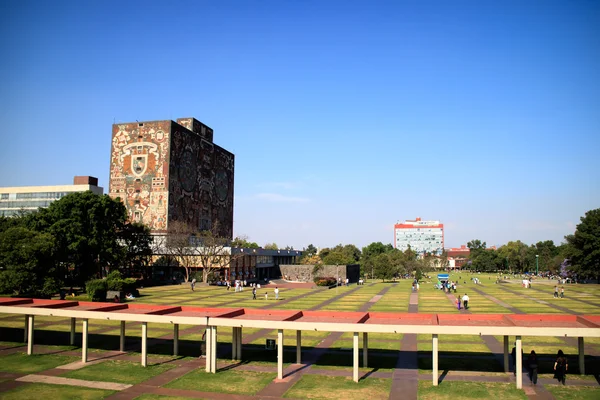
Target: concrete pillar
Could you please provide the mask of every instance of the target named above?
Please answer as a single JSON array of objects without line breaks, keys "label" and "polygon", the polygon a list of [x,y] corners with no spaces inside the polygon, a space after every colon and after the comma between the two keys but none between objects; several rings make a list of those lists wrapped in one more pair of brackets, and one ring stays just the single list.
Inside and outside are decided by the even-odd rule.
[{"label": "concrete pillar", "polygon": [[125,341],[126,335],[125,337],[126,329],[126,321],[120,321],[120,351],[123,352],[125,351]]},{"label": "concrete pillar", "polygon": [[240,360],[242,359],[242,336],[243,338],[242,329],[244,328],[240,327],[238,329],[238,333],[237,337],[238,341],[237,350],[237,359]]},{"label": "concrete pillar", "polygon": [[178,356],[179,342],[179,324],[174,324],[174,332],[173,337],[174,335],[173,344],[173,354],[174,356]]},{"label": "concrete pillar", "polygon": [[299,364],[301,363],[301,330],[297,330],[296,333],[296,338],[297,342],[296,347],[296,363]]},{"label": "concrete pillar", "polygon": [[585,375],[585,365],[584,342],[584,338],[582,337],[578,337],[578,345],[579,365],[580,375]]},{"label": "concrete pillar", "polygon": [[88,319],[83,319],[82,324],[82,361],[83,363],[87,363],[88,359],[88,334],[89,328]]},{"label": "concrete pillar", "polygon": [[33,352],[34,329],[34,315],[27,315],[27,332],[26,330],[27,338],[27,354],[32,356]]},{"label": "concrete pillar", "polygon": [[509,337],[505,335],[503,338],[504,359],[504,372],[507,373],[509,372]]},{"label": "concrete pillar", "polygon": [[517,389],[522,389],[522,380],[523,376],[522,371],[522,343],[521,336],[516,336],[516,370],[515,368],[516,376],[516,385]]},{"label": "concrete pillar", "polygon": [[30,316],[26,315],[24,317],[24,329],[23,342],[26,343],[28,342],[28,327],[29,317]]},{"label": "concrete pillar", "polygon": [[211,371],[212,373],[216,373],[216,369],[217,347],[217,327],[213,326],[211,331],[212,335],[211,340]]},{"label": "concrete pillar", "polygon": [[75,343],[76,324],[76,318],[70,318],[70,345],[74,345]]},{"label": "concrete pillar", "polygon": [[358,332],[354,332],[353,335],[353,381],[358,383],[359,379],[359,337]]},{"label": "concrete pillar", "polygon": [[237,327],[233,327],[232,330],[232,360],[237,360],[237,355],[238,341],[237,339],[238,329]]},{"label": "concrete pillar", "polygon": [[283,333],[283,329],[279,329],[278,331],[277,354],[277,361],[278,365],[277,370],[277,379],[280,379],[279,380],[283,379],[283,342],[284,338]]},{"label": "concrete pillar", "polygon": [[142,322],[142,338],[141,336],[142,344],[141,363],[145,368],[147,365],[147,322]]},{"label": "concrete pillar", "polygon": [[212,340],[212,330],[210,326],[207,326],[205,332],[204,336],[205,338],[205,349],[206,369],[205,369],[207,373],[210,373],[211,371],[212,355],[211,357],[212,351],[212,344],[211,346]]},{"label": "concrete pillar", "polygon": [[369,333],[365,332],[363,334],[363,367],[366,368],[368,367],[368,334]]},{"label": "concrete pillar", "polygon": [[438,386],[439,381],[438,364],[438,334],[433,334],[432,337],[432,380],[433,386]]}]

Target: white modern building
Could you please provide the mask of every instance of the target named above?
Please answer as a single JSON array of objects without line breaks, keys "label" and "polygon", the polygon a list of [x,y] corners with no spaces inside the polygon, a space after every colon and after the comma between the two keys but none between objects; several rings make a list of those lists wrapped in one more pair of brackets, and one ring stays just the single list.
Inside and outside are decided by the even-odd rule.
[{"label": "white modern building", "polygon": [[394,247],[402,251],[406,251],[409,247],[419,255],[426,253],[436,254],[438,255],[442,254],[444,247],[444,229],[443,224],[438,221],[422,221],[420,217],[413,220],[408,220],[394,225]]},{"label": "white modern building", "polygon": [[63,197],[70,193],[87,191],[89,190],[99,195],[103,194],[103,188],[98,186],[98,179],[90,176],[76,176],[72,185],[40,186],[4,187],[0,188],[0,216],[10,217],[21,213],[34,211],[40,208],[48,207],[50,203]]}]

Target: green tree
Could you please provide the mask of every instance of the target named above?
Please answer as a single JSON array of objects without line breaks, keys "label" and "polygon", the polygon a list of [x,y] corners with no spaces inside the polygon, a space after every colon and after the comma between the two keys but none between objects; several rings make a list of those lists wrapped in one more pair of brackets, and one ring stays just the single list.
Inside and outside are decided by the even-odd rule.
[{"label": "green tree", "polygon": [[232,240],[231,247],[242,248],[247,248],[258,249],[260,246],[255,242],[251,242],[249,241],[247,236],[237,236],[233,241]]},{"label": "green tree", "polygon": [[278,250],[279,248],[277,244],[273,242],[274,243],[269,243],[265,244],[263,248],[269,250]]},{"label": "green tree", "polygon": [[303,250],[303,254],[309,256],[316,255],[318,252],[317,248],[312,244],[310,244]]},{"label": "green tree", "polygon": [[568,256],[572,271],[576,273],[579,278],[596,278],[600,284],[600,209],[595,209],[587,212],[584,217],[581,217],[580,222],[577,226],[574,234],[565,237],[568,244]]},{"label": "green tree", "polygon": [[10,228],[0,233],[0,293],[11,293],[21,296],[48,297],[59,291],[66,268],[58,268],[52,253],[56,242],[50,233],[41,233],[19,226]]},{"label": "green tree", "polygon": [[55,254],[57,262],[70,266],[74,269],[74,276],[80,285],[95,275],[100,275],[103,267],[113,268],[119,266],[126,253],[126,249],[121,244],[121,234],[124,230],[127,219],[126,208],[120,200],[111,198],[107,195],[98,195],[88,191],[69,194],[59,200],[53,202],[46,208],[27,216],[29,227],[37,231],[51,234],[55,239]]}]

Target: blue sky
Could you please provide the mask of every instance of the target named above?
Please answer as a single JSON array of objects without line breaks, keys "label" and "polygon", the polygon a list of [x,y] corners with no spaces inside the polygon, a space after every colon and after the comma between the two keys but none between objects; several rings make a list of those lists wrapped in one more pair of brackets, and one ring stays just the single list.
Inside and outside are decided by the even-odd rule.
[{"label": "blue sky", "polygon": [[555,1],[299,1],[117,1],[4,1],[0,3],[0,122],[3,128],[0,150],[0,186],[70,184],[74,175],[94,175],[108,189],[111,125],[116,122],[170,119],[193,116],[214,129],[216,143],[236,154],[234,232],[260,244],[269,242],[301,248],[311,243],[319,247],[353,243],[361,247],[375,241],[391,243],[394,222],[418,217],[443,221],[447,248],[478,238],[493,246],[519,239],[527,243],[551,239],[560,244],[586,211],[600,206],[600,2],[589,0]]}]

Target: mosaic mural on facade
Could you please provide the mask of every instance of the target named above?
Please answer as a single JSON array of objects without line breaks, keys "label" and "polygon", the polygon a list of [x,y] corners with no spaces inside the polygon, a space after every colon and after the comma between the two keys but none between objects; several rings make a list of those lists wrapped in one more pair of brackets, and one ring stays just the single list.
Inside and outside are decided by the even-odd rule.
[{"label": "mosaic mural on facade", "polygon": [[109,195],[114,198],[120,198],[126,206],[130,220],[144,223],[154,231],[165,231],[167,226],[168,189],[166,185],[168,181],[168,162],[171,121],[159,121],[155,122],[118,124],[113,125],[111,153],[111,164],[109,188]]},{"label": "mosaic mural on facade", "polygon": [[234,155],[211,142],[201,139],[200,134],[195,134],[178,125],[174,125],[171,142],[170,174],[169,185],[170,190],[169,203],[169,215],[171,220],[183,220],[200,230],[211,230],[216,227],[219,235],[231,239],[233,235],[233,195],[234,173]]}]

